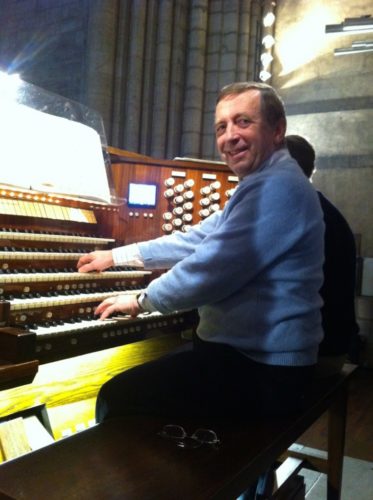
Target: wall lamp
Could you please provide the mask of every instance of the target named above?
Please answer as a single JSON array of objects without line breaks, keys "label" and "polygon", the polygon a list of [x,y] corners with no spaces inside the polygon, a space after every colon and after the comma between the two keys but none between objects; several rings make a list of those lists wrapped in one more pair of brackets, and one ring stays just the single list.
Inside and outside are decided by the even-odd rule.
[{"label": "wall lamp", "polygon": [[351,34],[358,33],[373,32],[373,20],[370,14],[356,18],[346,18],[343,23],[337,24],[331,24],[325,26],[325,33],[329,34],[332,33]]},{"label": "wall lamp", "polygon": [[347,55],[351,54],[369,52],[373,52],[373,41],[357,41],[352,43],[350,47],[340,48],[338,48],[334,49],[334,55],[336,56]]}]

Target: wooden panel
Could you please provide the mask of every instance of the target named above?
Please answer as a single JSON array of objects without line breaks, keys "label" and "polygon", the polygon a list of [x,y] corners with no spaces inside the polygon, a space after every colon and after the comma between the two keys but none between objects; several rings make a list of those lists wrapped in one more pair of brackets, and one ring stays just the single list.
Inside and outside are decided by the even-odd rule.
[{"label": "wooden panel", "polygon": [[0,424],[0,447],[2,456],[2,460],[7,460],[12,459],[29,452],[31,448],[29,444],[23,419],[20,417]]},{"label": "wooden panel", "polygon": [[[151,239],[170,232],[162,227],[167,222],[171,224],[173,230],[181,230],[183,225],[195,224],[204,219],[206,215],[200,215],[200,211],[205,208],[208,214],[214,204],[219,208],[223,208],[230,196],[231,192],[237,185],[237,179],[225,165],[219,162],[211,162],[172,160],[158,160],[140,156],[130,157],[123,151],[121,156],[116,149],[117,154],[112,157],[112,170],[114,187],[121,204],[120,217],[125,228],[125,244]],[[130,182],[155,184],[157,188],[157,198],[155,208],[128,207],[128,187]],[[181,226],[176,226],[175,219],[181,219],[185,214],[193,216],[191,221],[183,221]],[[201,188],[209,188],[214,182],[218,182],[220,186],[212,189],[210,194],[201,194]],[[173,195],[168,198],[164,195],[167,190],[173,191]],[[173,215],[170,221],[163,219],[166,213]],[[194,206],[190,209],[186,209],[185,205],[189,201]],[[168,179],[175,181],[172,186],[166,186]],[[201,199],[206,199],[207,207],[201,205]],[[185,197],[181,203],[176,200],[177,196]],[[173,213],[176,207],[181,211],[180,215]],[[216,201],[210,200],[209,196],[220,198]],[[184,185],[188,181],[194,185],[190,187]],[[193,196],[189,200],[188,196]],[[179,188],[181,192],[177,192]]]},{"label": "wooden panel", "polygon": [[60,406],[96,397],[98,391],[103,383],[115,375],[132,367],[158,357],[166,353],[170,350],[184,343],[180,335],[172,334],[152,339],[77,357],[41,365],[35,379],[31,384],[2,391],[0,401],[0,418],[26,409],[36,405],[46,404],[47,408]]},{"label": "wooden panel", "polygon": [[18,386],[31,383],[33,380],[38,370],[38,360],[33,360],[28,362],[13,364],[0,360],[0,390],[9,389]]}]

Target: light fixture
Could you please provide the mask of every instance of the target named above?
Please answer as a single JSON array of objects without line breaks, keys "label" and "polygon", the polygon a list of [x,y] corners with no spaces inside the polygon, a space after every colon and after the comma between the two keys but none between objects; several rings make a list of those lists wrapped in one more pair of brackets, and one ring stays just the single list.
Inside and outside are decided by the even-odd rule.
[{"label": "light fixture", "polygon": [[367,47],[373,48],[373,40],[367,40],[365,41],[356,41],[352,42],[352,47],[362,47],[369,48]]},{"label": "light fixture", "polygon": [[351,54],[369,52],[373,52],[373,41],[357,41],[352,43],[350,47],[340,48],[338,48],[334,49],[334,55],[336,56],[347,55]]},{"label": "light fixture", "polygon": [[272,11],[268,11],[263,18],[263,23],[264,27],[271,27],[273,24],[275,20],[275,16],[273,12]]},{"label": "light fixture", "polygon": [[338,24],[331,24],[325,26],[325,33],[329,34],[333,33],[348,34],[371,32],[373,31],[373,20],[370,14],[356,18],[346,18],[342,23]]},{"label": "light fixture", "polygon": [[272,76],[270,72],[266,70],[261,70],[259,74],[259,76],[260,80],[264,82],[271,78],[271,76]]},{"label": "light fixture", "polygon": [[266,49],[270,49],[275,43],[275,40],[273,36],[268,34],[269,35],[264,36],[262,40],[262,43]]},{"label": "light fixture", "polygon": [[266,52],[264,53],[262,53],[260,57],[263,68],[268,68],[272,61],[273,61],[273,57],[270,53]]},{"label": "light fixture", "polygon": [[22,85],[22,81],[20,78],[19,74],[10,74],[0,71],[0,101],[16,102],[17,96],[19,90]]}]

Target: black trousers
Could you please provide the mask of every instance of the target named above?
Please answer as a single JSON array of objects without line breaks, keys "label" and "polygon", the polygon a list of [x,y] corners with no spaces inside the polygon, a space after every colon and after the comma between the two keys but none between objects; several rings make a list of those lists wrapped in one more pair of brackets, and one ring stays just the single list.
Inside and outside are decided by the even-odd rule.
[{"label": "black trousers", "polygon": [[240,416],[245,418],[270,415],[277,416],[295,412],[301,405],[304,392],[313,375],[313,366],[301,367],[288,367],[267,365],[255,362],[228,345],[201,341],[197,336],[193,342],[161,358],[130,369],[116,376],[103,385],[98,395],[96,407],[96,415],[97,423],[112,417],[138,414],[171,417],[199,417]]}]

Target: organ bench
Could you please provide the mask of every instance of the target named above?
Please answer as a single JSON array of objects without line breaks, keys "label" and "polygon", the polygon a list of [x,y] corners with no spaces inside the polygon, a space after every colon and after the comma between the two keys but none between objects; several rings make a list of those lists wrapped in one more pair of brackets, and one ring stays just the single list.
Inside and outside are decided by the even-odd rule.
[{"label": "organ bench", "polygon": [[[238,419],[181,419],[177,422],[169,422],[166,418],[141,416],[113,419],[46,447],[0,465],[0,490],[6,498],[34,500],[45,497],[56,500],[71,498],[77,499],[176,500],[235,499],[265,471],[269,469],[308,428],[326,411],[328,412],[328,458],[324,470],[327,474],[327,500],[339,500],[341,495],[342,472],[346,417],[348,383],[356,367],[346,364],[341,373],[326,379],[315,379],[301,412],[285,418],[245,421]],[[206,445],[191,449],[177,447],[174,441],[162,437],[158,434],[165,424],[181,424],[189,434],[201,427],[213,429],[222,442],[217,448]],[[304,498],[304,491],[293,497],[286,490],[290,482],[284,480],[267,498],[279,499]],[[305,462],[301,462],[291,472],[296,473]]]}]

